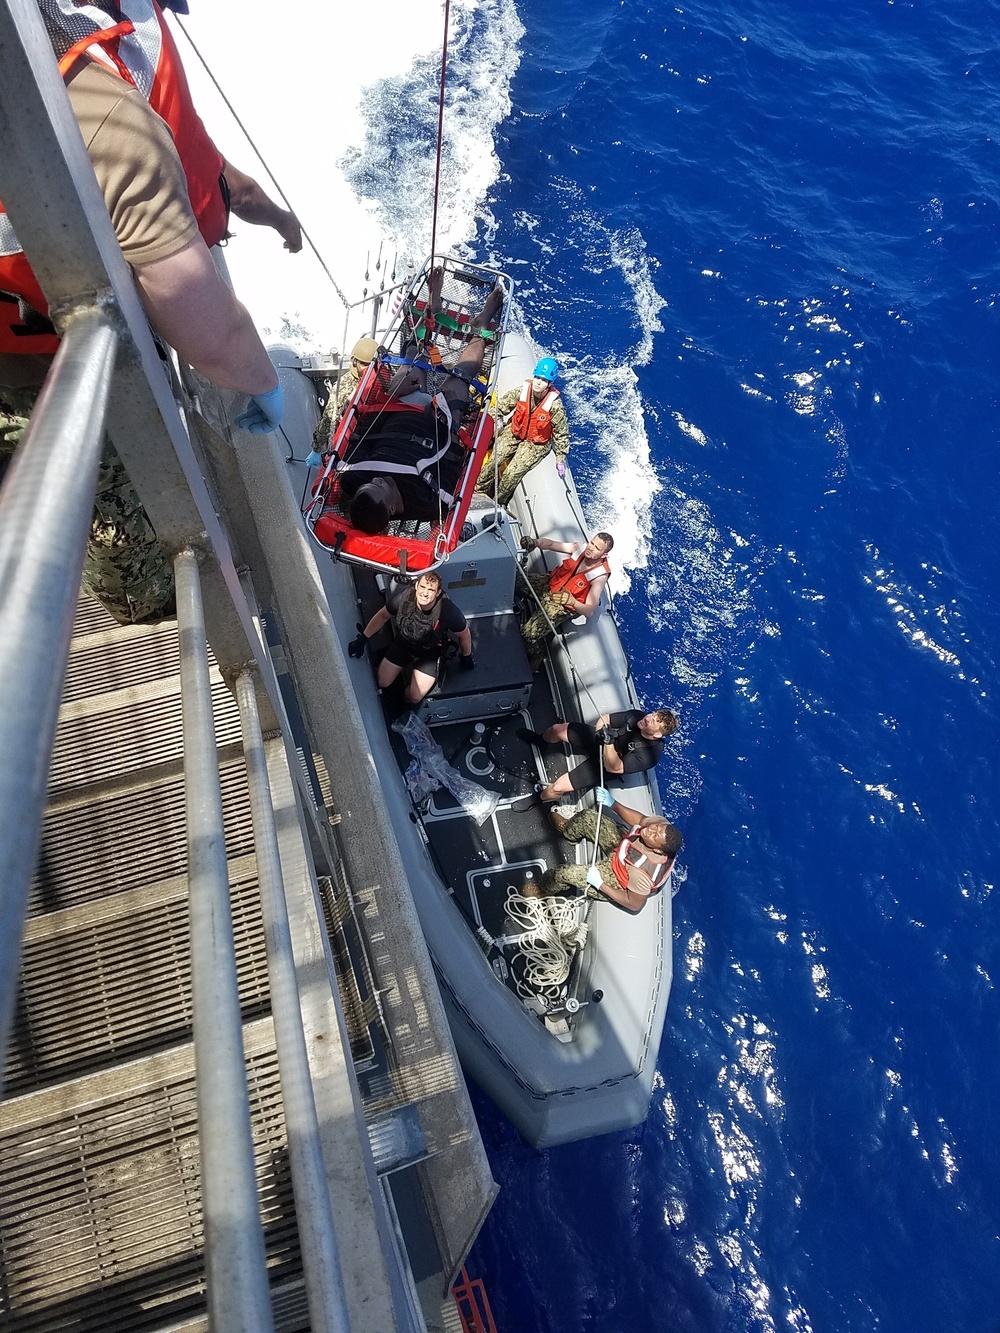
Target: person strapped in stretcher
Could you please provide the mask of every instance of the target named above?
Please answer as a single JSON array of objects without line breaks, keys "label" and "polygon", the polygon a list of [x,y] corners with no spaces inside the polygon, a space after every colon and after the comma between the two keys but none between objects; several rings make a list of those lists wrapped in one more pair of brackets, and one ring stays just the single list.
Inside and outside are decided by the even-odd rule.
[{"label": "person strapped in stretcher", "polygon": [[[371,419],[360,423],[337,474],[351,524],[363,533],[374,535],[385,531],[392,520],[440,521],[451,506],[468,456],[458,433],[469,407],[471,390],[482,371],[486,344],[481,332],[498,317],[503,301],[503,291],[498,285],[489,295],[481,311],[469,323],[470,340],[452,370],[433,396],[427,389],[428,364],[417,359],[421,349],[416,329],[401,358],[382,358],[383,363],[400,366],[388,387],[387,401]],[[441,269],[435,269],[430,278],[431,310],[439,304]]]}]

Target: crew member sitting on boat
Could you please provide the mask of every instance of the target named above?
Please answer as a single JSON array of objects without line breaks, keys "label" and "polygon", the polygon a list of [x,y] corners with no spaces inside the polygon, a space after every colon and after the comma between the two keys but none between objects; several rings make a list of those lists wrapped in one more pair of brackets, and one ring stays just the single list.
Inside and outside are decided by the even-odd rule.
[{"label": "crew member sitting on boat", "polygon": [[496,498],[500,505],[507,506],[524,476],[552,450],[556,457],[556,470],[561,479],[565,474],[565,463],[569,448],[569,432],[566,414],[559,391],[553,386],[558,373],[558,363],[551,356],[538,360],[533,377],[497,400],[493,413],[495,420],[507,419],[497,435],[494,444],[494,465],[486,464],[476,488],[492,495],[495,473],[499,473]]},{"label": "crew member sitting on boat", "polygon": [[395,635],[378,668],[377,681],[380,688],[387,689],[405,670],[410,669],[410,677],[405,690],[405,698],[411,704],[418,705],[435,685],[442,660],[452,639],[457,640],[462,668],[469,671],[475,667],[471,636],[465,617],[443,590],[441,576],[435,571],[427,571],[415,581],[399,585],[388,595],[386,607],[377,611],[348,647],[349,656],[360,658],[364,654],[366,642],[392,620]]},{"label": "crew member sitting on boat", "polygon": [[378,346],[372,337],[363,337],[358,339],[352,350],[349,366],[346,372],[342,373],[338,382],[331,392],[313,436],[313,449],[318,455],[329,449],[333,434],[342,416],[348,401],[357,388],[362,374],[377,354]]},{"label": "crew member sitting on boat", "polygon": [[661,708],[643,714],[638,708],[601,716],[592,727],[582,723],[555,723],[542,734],[524,730],[519,733],[521,738],[541,748],[567,744],[572,751],[586,756],[583,762],[538,790],[539,800],[550,803],[570,793],[589,789],[601,781],[600,760],[605,774],[616,776],[647,771],[655,766],[662,755],[664,740],[677,730],[680,720],[671,709]]},{"label": "crew member sitting on boat", "polygon": [[[586,839],[597,844],[601,857],[594,866],[568,864],[546,871],[537,888],[531,883],[522,888],[522,893],[552,896],[575,890],[594,898],[606,898],[633,915],[642,911],[650,897],[659,893],[667,883],[682,842],[681,832],[663,817],[642,814],[614,800],[605,788],[599,786],[594,794],[603,811],[593,808],[582,810],[568,819],[554,811],[549,818],[562,836],[574,844]],[[612,814],[628,826],[624,837]]]},{"label": "crew member sitting on boat", "polygon": [[546,645],[554,630],[566,620],[582,615],[589,619],[597,609],[611,570],[606,557],[613,548],[613,537],[607,532],[598,532],[586,544],[561,542],[545,538],[521,537],[521,547],[526,550],[548,550],[567,554],[567,559],[549,573],[530,573],[526,574],[539,608],[520,627],[533,673],[540,667]]},{"label": "crew member sitting on boat", "polygon": [[[470,340],[436,394],[427,393],[427,369],[419,364],[404,366],[389,385],[389,402],[352,440],[339,473],[342,492],[349,502],[348,515],[352,524],[362,532],[373,535],[385,531],[392,520],[442,521],[451,505],[467,456],[458,432],[469,405],[471,384],[482,373],[486,343],[480,332],[497,318],[503,303],[503,290],[498,286],[491,291],[481,311],[469,322]],[[431,275],[431,311],[439,307],[440,270]],[[413,362],[421,349],[415,340],[405,346],[402,359]]]}]

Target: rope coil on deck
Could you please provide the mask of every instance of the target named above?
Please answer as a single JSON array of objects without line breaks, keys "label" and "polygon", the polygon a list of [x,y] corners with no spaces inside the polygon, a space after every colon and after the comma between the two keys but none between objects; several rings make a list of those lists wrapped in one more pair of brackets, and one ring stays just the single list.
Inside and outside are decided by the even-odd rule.
[{"label": "rope coil on deck", "polygon": [[512,889],[506,901],[505,908],[509,920],[523,931],[516,943],[525,963],[524,974],[516,982],[519,995],[524,999],[541,997],[549,1001],[561,1000],[561,990],[568,978],[574,955],[586,944],[589,928],[587,923],[577,919],[578,900],[564,897],[528,898]]}]

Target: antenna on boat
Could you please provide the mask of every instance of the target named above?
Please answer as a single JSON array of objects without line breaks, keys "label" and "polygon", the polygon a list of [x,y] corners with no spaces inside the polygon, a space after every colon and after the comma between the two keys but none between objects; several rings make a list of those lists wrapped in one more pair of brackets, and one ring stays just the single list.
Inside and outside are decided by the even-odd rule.
[{"label": "antenna on boat", "polygon": [[440,79],[436,156],[433,201],[432,228],[430,254],[430,268],[429,272],[433,272],[435,255],[440,175],[443,136],[443,122],[445,95],[449,22],[450,14],[450,0],[445,0],[444,11],[444,27]]}]

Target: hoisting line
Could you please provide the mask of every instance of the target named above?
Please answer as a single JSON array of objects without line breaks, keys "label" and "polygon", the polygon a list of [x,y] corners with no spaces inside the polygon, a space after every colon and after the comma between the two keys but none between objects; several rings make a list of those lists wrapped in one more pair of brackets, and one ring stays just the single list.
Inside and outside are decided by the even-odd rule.
[{"label": "hoisting line", "polygon": [[436,155],[433,201],[432,228],[430,255],[430,272],[433,272],[436,244],[436,237],[440,175],[443,138],[443,118],[444,114],[449,21],[450,11],[450,0],[445,0],[444,11],[444,33],[443,37],[440,82]]},{"label": "hoisting line", "polygon": [[294,209],[240,117],[226,95],[204,57],[185,26],[175,12],[174,17],[179,27],[250,146],[270,178],[276,190],[288,209],[296,218],[302,235],[308,244],[344,306],[349,309],[351,304],[331,273],[311,237],[299,219]]}]

